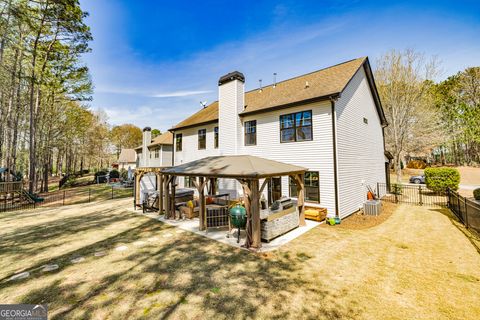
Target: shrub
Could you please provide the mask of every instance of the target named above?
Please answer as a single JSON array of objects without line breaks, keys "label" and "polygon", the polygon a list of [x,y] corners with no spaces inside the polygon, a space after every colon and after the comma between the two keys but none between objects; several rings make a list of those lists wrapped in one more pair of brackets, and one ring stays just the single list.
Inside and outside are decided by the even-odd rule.
[{"label": "shrub", "polygon": [[114,169],[110,171],[109,176],[110,179],[118,179],[120,176],[120,174],[118,170]]},{"label": "shrub", "polygon": [[454,168],[426,168],[424,172],[425,174],[426,184],[427,188],[433,191],[438,192],[446,192],[448,188],[449,188],[455,191],[458,190],[460,181],[460,175],[458,170]]},{"label": "shrub", "polygon": [[99,177],[97,176],[102,176],[107,175],[108,172],[107,171],[99,170],[101,171],[97,171],[95,174],[95,178]]},{"label": "shrub", "polygon": [[402,195],[402,185],[400,184],[393,183],[392,185],[391,183],[391,188],[390,192],[393,194],[400,195]]},{"label": "shrub", "polygon": [[128,171],[126,169],[122,168],[120,171],[120,175],[121,179],[126,180],[128,180]]},{"label": "shrub", "polygon": [[[101,170],[96,172],[95,171],[94,179],[94,183],[102,183],[106,182],[106,178],[104,176],[109,172]],[[100,177],[100,179],[97,178]]]},{"label": "shrub", "polygon": [[475,200],[479,200],[480,202],[480,188],[478,188],[473,191],[473,195],[475,199]]},{"label": "shrub", "polygon": [[427,165],[423,160],[412,160],[407,163],[407,168],[418,169],[425,169]]},{"label": "shrub", "polygon": [[68,177],[67,175],[67,179],[63,186],[68,187],[72,187],[74,186],[76,181],[76,177],[73,175],[69,175]]}]

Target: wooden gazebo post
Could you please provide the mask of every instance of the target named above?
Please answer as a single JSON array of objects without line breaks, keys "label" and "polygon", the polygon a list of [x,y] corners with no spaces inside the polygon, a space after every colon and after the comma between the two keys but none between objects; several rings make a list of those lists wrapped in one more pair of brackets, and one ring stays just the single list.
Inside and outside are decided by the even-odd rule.
[{"label": "wooden gazebo post", "polygon": [[137,174],[134,174],[134,179],[133,192],[134,202],[133,200],[134,206],[134,210],[136,210],[137,203],[136,192],[137,194],[136,189],[138,188],[137,185]]},{"label": "wooden gazebo post", "polygon": [[169,182],[171,177],[169,175],[165,175],[164,180],[165,201],[165,216],[163,216],[167,219],[170,218],[170,195]]},{"label": "wooden gazebo post", "polygon": [[135,175],[135,203],[136,205],[139,203],[140,197],[140,184],[141,178],[143,175],[144,174],[140,171],[136,174]]},{"label": "wooden gazebo post", "polygon": [[297,189],[297,203],[299,215],[299,222],[300,226],[305,226],[306,224],[305,220],[304,203],[305,195],[304,178],[304,174],[295,174],[293,177],[296,183]]},{"label": "wooden gazebo post", "polygon": [[163,204],[164,185],[163,184],[163,175],[160,171],[160,173],[157,173],[157,184],[159,195],[159,214],[162,214],[164,209]]},{"label": "wooden gazebo post", "polygon": [[173,214],[173,218],[176,219],[176,211],[175,204],[176,186],[176,177],[174,174],[170,179],[171,186],[170,205],[171,213]]},{"label": "wooden gazebo post", "polygon": [[250,191],[249,180],[239,179],[238,180],[242,186],[243,190],[244,198],[244,204],[246,211],[247,218],[246,229],[245,227],[246,234],[245,247],[248,248],[251,246],[252,242],[252,238],[251,217],[251,193]]},{"label": "wooden gazebo post", "polygon": [[252,242],[251,246],[257,249],[261,247],[261,234],[260,211],[260,207],[259,184],[259,179],[254,179],[250,181],[250,191],[251,195],[250,210],[251,217],[252,237]]},{"label": "wooden gazebo post", "polygon": [[206,215],[205,191],[205,186],[209,179],[205,179],[204,177],[199,177],[199,182],[195,179],[192,180],[199,193],[200,208],[199,217],[199,230],[205,230],[206,228],[206,223],[205,219]]}]

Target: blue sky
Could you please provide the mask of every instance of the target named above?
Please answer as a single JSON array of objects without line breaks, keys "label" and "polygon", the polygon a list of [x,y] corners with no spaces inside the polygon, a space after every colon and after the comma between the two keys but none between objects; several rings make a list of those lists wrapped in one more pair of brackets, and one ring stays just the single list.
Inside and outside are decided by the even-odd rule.
[{"label": "blue sky", "polygon": [[441,62],[442,73],[439,80],[469,66],[480,66],[480,1],[281,1],[209,1],[81,0],[82,8],[90,13],[86,23],[91,26],[94,40],[91,44],[92,52],[83,57],[91,71],[95,89],[91,107],[106,111],[111,124],[132,123],[140,127],[149,126],[165,130],[201,108],[200,101],[214,102],[217,98],[217,79],[224,74],[237,69],[245,74],[247,90],[257,87],[259,78],[266,84],[272,83],[272,74],[276,71],[278,81],[362,56],[369,56],[374,67],[376,59],[389,50],[412,48],[429,56],[436,55]]}]

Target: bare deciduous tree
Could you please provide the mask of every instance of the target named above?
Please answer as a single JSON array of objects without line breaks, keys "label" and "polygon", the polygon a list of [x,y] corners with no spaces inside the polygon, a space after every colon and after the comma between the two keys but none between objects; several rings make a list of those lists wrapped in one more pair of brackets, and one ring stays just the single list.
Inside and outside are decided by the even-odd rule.
[{"label": "bare deciduous tree", "polygon": [[433,79],[438,72],[438,65],[435,57],[427,61],[423,55],[412,50],[406,50],[402,52],[392,50],[381,57],[376,64],[375,78],[382,103],[389,125],[386,129],[386,148],[391,151],[394,157],[394,163],[398,182],[401,182],[401,161],[406,152],[418,152],[432,147],[437,144],[436,132],[437,122],[435,118],[434,106],[428,94],[432,82],[428,80]]}]

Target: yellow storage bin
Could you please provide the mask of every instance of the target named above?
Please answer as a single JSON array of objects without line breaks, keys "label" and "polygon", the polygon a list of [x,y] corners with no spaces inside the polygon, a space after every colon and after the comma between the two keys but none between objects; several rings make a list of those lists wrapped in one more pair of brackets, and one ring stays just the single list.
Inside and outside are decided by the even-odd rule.
[{"label": "yellow storage bin", "polygon": [[321,221],[324,220],[327,214],[327,209],[323,208],[307,208],[305,211],[305,218],[311,220],[317,221]]}]

